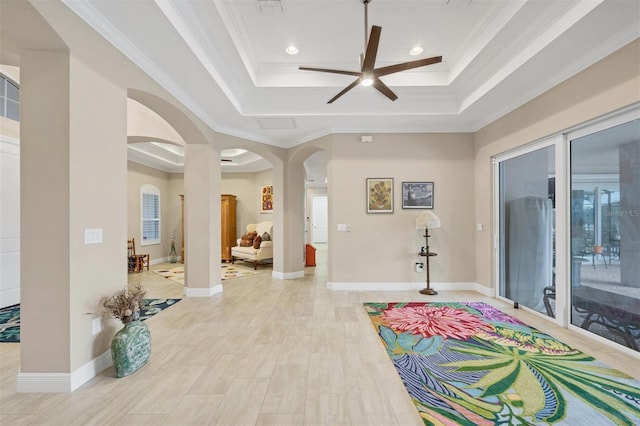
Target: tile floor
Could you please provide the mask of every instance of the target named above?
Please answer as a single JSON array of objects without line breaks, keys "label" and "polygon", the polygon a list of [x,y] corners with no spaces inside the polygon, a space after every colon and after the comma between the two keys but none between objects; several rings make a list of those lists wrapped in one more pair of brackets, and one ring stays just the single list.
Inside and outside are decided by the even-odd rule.
[{"label": "tile floor", "polygon": [[[317,250],[317,267],[306,268],[305,278],[285,281],[271,278],[269,273],[223,282],[224,293],[208,298],[188,298],[146,321],[152,332],[152,356],[149,364],[133,375],[120,379],[114,378],[111,367],[71,394],[17,394],[14,388],[19,365],[19,344],[0,344],[0,425],[162,425],[422,425],[421,421],[374,330],[362,306],[362,302],[407,301],[485,301],[639,379],[640,369],[638,359],[623,352],[563,329],[536,316],[473,292],[441,292],[436,296],[422,296],[417,291],[355,292],[335,292],[326,289],[325,252]],[[148,290],[148,297],[182,297],[182,287],[150,271],[129,276],[131,285],[141,281]]]}]

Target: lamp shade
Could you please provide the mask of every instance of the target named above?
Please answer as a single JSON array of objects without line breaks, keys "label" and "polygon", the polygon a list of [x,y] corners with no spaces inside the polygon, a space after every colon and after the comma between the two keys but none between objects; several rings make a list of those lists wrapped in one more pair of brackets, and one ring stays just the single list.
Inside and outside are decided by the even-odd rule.
[{"label": "lamp shade", "polygon": [[431,211],[425,211],[420,214],[416,220],[415,225],[416,229],[434,228],[438,228],[441,226],[441,222],[438,216]]}]

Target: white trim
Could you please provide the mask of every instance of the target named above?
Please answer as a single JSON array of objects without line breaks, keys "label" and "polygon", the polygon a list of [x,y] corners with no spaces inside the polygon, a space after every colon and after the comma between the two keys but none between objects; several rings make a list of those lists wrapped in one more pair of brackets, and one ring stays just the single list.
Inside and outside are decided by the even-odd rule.
[{"label": "white trim", "polygon": [[223,292],[223,288],[222,284],[218,284],[211,287],[206,288],[202,288],[184,287],[184,295],[187,297],[210,297],[216,294]]},{"label": "white trim", "polygon": [[19,393],[64,393],[71,392],[71,381],[69,373],[25,373],[19,372],[16,381],[16,391]]},{"label": "white trim", "polygon": [[70,378],[71,382],[71,389],[72,391],[78,388],[96,376],[97,374],[113,365],[111,350],[110,349],[93,359],[76,370],[72,373]]},{"label": "white trim", "polygon": [[568,141],[592,134],[636,119],[640,119],[640,101],[619,110],[611,112],[600,117],[593,119],[581,124],[570,128],[564,131],[567,136]]},{"label": "white trim", "polygon": [[72,373],[26,373],[18,372],[16,383],[16,391],[19,393],[66,393],[71,392],[78,388],[96,376],[98,373],[111,366],[113,362],[110,349],[83,365]]},{"label": "white trim", "polygon": [[20,146],[20,139],[9,136],[8,135],[0,134],[0,142],[1,142],[7,143],[13,145]]},{"label": "white trim", "polygon": [[[327,282],[327,289],[335,291],[394,291],[419,290],[425,287],[425,283],[409,282]],[[475,291],[489,297],[494,297],[494,289],[487,287],[475,282],[439,282],[435,283],[431,283],[431,287],[437,291]]]},{"label": "white trim", "polygon": [[[152,184],[145,184],[140,187],[140,239],[139,246],[146,246],[160,244],[162,237],[162,198],[160,189]],[[144,198],[145,194],[150,195],[158,196],[158,214],[157,218],[149,218],[145,219],[144,214]],[[149,240],[145,241],[144,236],[144,226],[145,220],[150,221],[152,220],[157,221],[159,232],[157,239]]]},{"label": "white trim", "polygon": [[[640,360],[640,353],[628,347],[623,344],[612,341],[588,330],[586,330],[571,323],[568,324],[568,330],[577,334],[581,335],[599,343],[603,344],[612,349],[612,351],[622,351],[625,355],[629,355]],[[598,352],[597,350],[593,350],[589,355],[595,356]],[[588,351],[583,350],[584,353]]]},{"label": "white trim", "polygon": [[495,161],[494,165],[498,166],[500,162],[521,156],[553,145],[559,142],[557,138],[561,136],[560,132],[555,134],[541,138],[517,147],[508,150],[499,154],[497,154],[492,157],[492,161]]},{"label": "white trim", "polygon": [[[564,139],[561,133],[555,133],[555,134],[533,141],[506,151],[502,153],[492,156],[492,178],[493,184],[492,195],[493,213],[492,211],[493,233],[493,290],[496,295],[500,296],[500,289],[501,267],[500,261],[501,255],[501,245],[502,237],[500,215],[501,210],[500,173],[500,167],[503,162],[549,147],[554,147],[554,159],[558,152],[558,145],[563,145]],[[562,173],[556,157],[555,165],[556,189],[558,184],[558,175]],[[556,231],[555,238],[557,244],[558,238],[564,238],[558,234],[558,224],[556,221]],[[558,218],[558,210],[554,214],[554,221]],[[562,268],[556,261],[557,268]],[[557,192],[556,194],[556,204],[558,201]],[[510,302],[513,302],[509,299],[504,299]]]},{"label": "white trim", "polygon": [[[170,257],[168,256],[163,257],[150,260],[150,265],[154,265],[167,262],[170,262]],[[177,261],[175,264],[176,266],[179,262],[181,265],[181,256],[178,255],[177,257]]]},{"label": "white trim", "polygon": [[282,279],[287,280],[300,278],[304,277],[304,271],[288,272],[284,272],[272,271],[272,277],[278,279]]},{"label": "white trim", "polygon": [[569,145],[565,135],[561,135],[561,140],[556,144],[555,157],[556,164],[555,171],[555,231],[556,257],[555,282],[561,284],[556,286],[555,323],[566,328],[571,310],[569,303],[562,303],[563,300],[568,301],[568,286],[560,283],[571,283],[572,257],[571,251],[570,224],[571,219],[570,194],[570,154]]}]

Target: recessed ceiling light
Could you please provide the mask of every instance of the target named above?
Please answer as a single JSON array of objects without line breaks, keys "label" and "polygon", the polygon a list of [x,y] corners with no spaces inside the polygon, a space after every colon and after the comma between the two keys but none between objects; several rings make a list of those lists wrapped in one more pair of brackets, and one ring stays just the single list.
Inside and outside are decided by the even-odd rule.
[{"label": "recessed ceiling light", "polygon": [[289,45],[285,50],[287,54],[292,55],[296,55],[299,51],[297,47],[293,45]]},{"label": "recessed ceiling light", "polygon": [[416,46],[412,48],[409,53],[414,56],[421,54],[423,52],[423,48],[420,46]]}]

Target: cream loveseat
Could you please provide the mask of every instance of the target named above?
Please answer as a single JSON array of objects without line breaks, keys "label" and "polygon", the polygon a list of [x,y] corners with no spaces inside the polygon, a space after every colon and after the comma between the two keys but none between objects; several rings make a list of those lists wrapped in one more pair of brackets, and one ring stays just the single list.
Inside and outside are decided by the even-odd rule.
[{"label": "cream loveseat", "polygon": [[231,249],[232,264],[236,259],[240,259],[254,263],[254,269],[257,269],[257,266],[260,261],[273,258],[273,248],[271,239],[272,233],[273,222],[269,221],[266,221],[255,224],[249,224],[246,228],[247,232],[241,238],[237,240],[237,245]]}]

